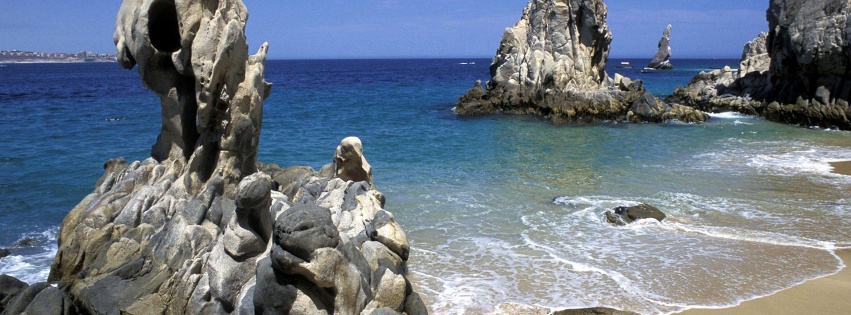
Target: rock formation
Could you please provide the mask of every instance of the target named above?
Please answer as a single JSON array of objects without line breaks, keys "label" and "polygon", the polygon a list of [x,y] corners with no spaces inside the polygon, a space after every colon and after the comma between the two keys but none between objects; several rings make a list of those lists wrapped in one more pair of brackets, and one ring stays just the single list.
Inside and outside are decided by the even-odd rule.
[{"label": "rock formation", "polygon": [[[769,32],[765,37],[765,50],[760,49],[762,44],[760,38],[745,47],[745,57],[740,67],[742,71],[737,79],[730,83],[725,80],[713,83],[717,76],[699,74],[687,87],[676,90],[674,97],[686,104],[710,111],[735,110],[745,113],[764,116],[769,120],[806,126],[816,126],[851,130],[848,102],[851,95],[851,29],[848,23],[851,11],[849,2],[834,0],[803,1],[797,0],[771,0],[767,13]],[[716,92],[704,91],[708,85],[717,85]]]},{"label": "rock formation", "polygon": [[499,47],[490,67],[491,78],[486,89],[478,82],[465,94],[459,98],[455,111],[458,115],[477,115],[497,113],[530,114],[540,115],[556,121],[585,121],[606,120],[639,122],[644,121],[658,122],[670,119],[677,119],[688,122],[702,121],[708,118],[702,112],[681,106],[663,103],[647,92],[640,81],[609,79],[605,71],[612,35],[606,23],[607,8],[601,0],[531,0],[524,10],[521,19],[511,28],[506,29]]},{"label": "rock formation", "polygon": [[65,315],[78,314],[78,311],[68,296],[58,289],[45,282],[41,282],[29,285],[19,280],[7,275],[0,275],[0,314],[6,315],[29,314],[60,314]]},{"label": "rock formation", "polygon": [[658,46],[658,50],[651,61],[647,67],[649,68],[665,70],[669,70],[673,69],[673,65],[670,62],[671,53],[670,42],[670,36],[672,25],[669,24],[664,31],[662,36],[659,41]]},{"label": "rock formation", "polygon": [[264,101],[272,85],[264,81],[265,43],[255,55],[248,55],[244,30],[248,12],[240,0],[124,0],[119,11],[114,38],[120,65],[129,69],[136,66],[144,84],[161,98],[163,127],[148,159],[129,163],[121,159],[108,160],[95,190],[68,213],[59,230],[59,248],[48,279],[58,282],[61,296],[51,292],[51,301],[67,297],[75,313],[108,314],[250,314],[254,313],[341,314],[423,314],[427,310],[408,282],[406,263],[410,250],[407,237],[391,213],[384,210],[384,196],[373,188],[370,173],[359,138],[346,138],[335,156],[339,166],[336,173],[315,171],[307,167],[285,169],[256,162]]}]

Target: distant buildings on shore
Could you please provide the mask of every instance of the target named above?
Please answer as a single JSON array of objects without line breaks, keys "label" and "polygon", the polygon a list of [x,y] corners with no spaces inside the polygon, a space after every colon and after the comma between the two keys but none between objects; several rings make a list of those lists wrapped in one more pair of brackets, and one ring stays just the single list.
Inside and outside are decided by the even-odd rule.
[{"label": "distant buildings on shore", "polygon": [[54,53],[38,52],[11,50],[0,50],[0,63],[49,63],[53,62],[57,63],[70,62],[116,62],[116,56],[112,54],[96,54],[90,51],[83,51],[76,53]]}]

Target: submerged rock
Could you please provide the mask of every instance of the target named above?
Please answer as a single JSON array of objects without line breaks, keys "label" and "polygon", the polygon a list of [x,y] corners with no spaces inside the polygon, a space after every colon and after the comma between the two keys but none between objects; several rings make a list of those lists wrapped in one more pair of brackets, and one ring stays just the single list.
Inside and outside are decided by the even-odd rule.
[{"label": "submerged rock", "polygon": [[671,56],[670,39],[670,34],[673,26],[669,24],[663,32],[663,34],[659,41],[658,46],[658,50],[651,61],[647,67],[650,68],[664,70],[668,70],[673,69],[673,66],[669,60]]},{"label": "submerged rock", "polygon": [[[232,314],[277,313],[359,314],[376,308],[395,313],[421,314],[425,310],[414,303],[409,310],[406,301],[418,299],[407,279],[406,262],[410,248],[405,232],[385,209],[383,195],[373,188],[369,169],[358,138],[347,138],[338,150],[343,176],[316,177],[317,172],[309,167],[283,169],[256,162],[262,119],[262,107],[272,85],[264,81],[265,43],[253,57],[248,55],[244,30],[248,14],[242,1],[158,0],[126,0],[121,4],[114,37],[120,65],[128,69],[136,66],[144,84],[161,98],[162,129],[149,159],[129,163],[121,158],[108,161],[94,191],[69,212],[60,227],[59,246],[49,276],[83,314]],[[307,233],[313,226],[321,229],[322,233]],[[308,215],[290,216],[308,208]],[[73,305],[65,302],[34,305],[57,305]],[[57,301],[57,294],[51,293],[48,300]],[[290,237],[283,237],[280,231],[290,231]]]},{"label": "submerged rock", "polygon": [[770,0],[767,14],[769,33],[760,36],[745,47],[738,77],[731,81],[720,77],[718,73],[702,73],[695,77],[688,86],[675,90],[672,101],[677,101],[709,111],[736,111],[748,114],[763,116],[772,121],[801,125],[851,130],[848,102],[851,95],[851,29],[847,27],[851,11],[851,3],[844,1],[823,0],[815,1],[787,0]]},{"label": "submerged rock", "polygon": [[556,310],[552,310],[548,308],[538,306],[526,305],[511,303],[503,303],[498,306],[498,314],[517,314],[540,315],[638,315],[638,313],[623,311],[611,308],[603,307],[596,307]]},{"label": "submerged rock", "polygon": [[661,222],[666,218],[666,215],[658,209],[652,206],[645,204],[640,204],[640,205],[628,207],[623,206],[614,208],[613,210],[606,211],[605,215],[608,222],[618,225],[625,225],[641,219],[655,219]]},{"label": "submerged rock", "polygon": [[610,79],[605,71],[612,35],[606,23],[607,8],[602,0],[531,0],[524,10],[520,20],[511,28],[506,29],[490,68],[491,79],[483,89],[480,80],[466,93],[460,97],[454,111],[460,115],[479,115],[499,113],[526,114],[540,115],[559,122],[584,122],[602,120],[642,122],[659,122],[675,118],[687,122],[703,121],[707,119],[707,115],[693,109],[656,100],[644,87],[640,81]]}]

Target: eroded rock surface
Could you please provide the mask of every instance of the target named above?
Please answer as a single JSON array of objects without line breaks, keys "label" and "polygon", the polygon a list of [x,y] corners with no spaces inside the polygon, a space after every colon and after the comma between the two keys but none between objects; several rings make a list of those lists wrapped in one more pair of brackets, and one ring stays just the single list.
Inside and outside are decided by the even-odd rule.
[{"label": "eroded rock surface", "polygon": [[[311,167],[282,168],[256,162],[264,101],[272,88],[263,75],[267,45],[263,44],[257,54],[248,56],[244,30],[248,12],[240,0],[126,0],[121,4],[114,37],[120,64],[127,69],[137,66],[144,85],[160,97],[162,108],[162,129],[148,159],[131,163],[119,158],[108,161],[94,191],[72,209],[61,224],[58,250],[49,277],[82,314],[241,314],[264,313],[367,314],[377,309],[394,314],[421,314],[425,309],[408,281],[406,263],[410,249],[406,235],[390,213],[383,209],[384,196],[373,188],[370,176],[319,176]],[[342,142],[338,155],[349,161],[360,159],[360,170],[369,173],[359,138]],[[62,297],[51,292],[51,302]],[[317,227],[322,233],[307,233]]]},{"label": "eroded rock surface", "polygon": [[605,212],[604,214],[608,222],[618,225],[625,225],[638,220],[647,219],[654,219],[661,222],[667,217],[664,213],[657,208],[646,204],[640,204],[635,206],[621,206]]},{"label": "eroded rock surface", "polygon": [[602,0],[531,0],[524,10],[521,18],[513,27],[506,29],[490,68],[491,79],[484,88],[478,81],[467,93],[460,97],[454,111],[460,115],[478,115],[498,113],[531,114],[543,116],[556,121],[579,122],[603,120],[642,122],[647,121],[656,122],[673,119],[689,122],[706,120],[707,116],[690,108],[669,104],[658,100],[645,90],[640,80],[624,84],[622,80],[608,78],[605,71],[612,35],[606,23],[607,8]]},{"label": "eroded rock surface", "polygon": [[664,70],[668,70],[673,69],[673,66],[669,60],[671,56],[670,37],[672,27],[673,26],[669,24],[663,32],[663,34],[658,44],[658,50],[651,61],[647,67],[650,68]]},{"label": "eroded rock surface", "polygon": [[674,96],[678,101],[709,111],[724,111],[731,110],[765,117],[773,121],[809,126],[815,126],[851,130],[848,102],[851,90],[851,29],[848,22],[851,15],[851,5],[848,1],[832,0],[805,1],[797,0],[771,0],[767,14],[769,33],[759,37],[745,47],[739,75],[732,82],[716,73],[702,73],[695,77],[687,87],[676,90]]}]

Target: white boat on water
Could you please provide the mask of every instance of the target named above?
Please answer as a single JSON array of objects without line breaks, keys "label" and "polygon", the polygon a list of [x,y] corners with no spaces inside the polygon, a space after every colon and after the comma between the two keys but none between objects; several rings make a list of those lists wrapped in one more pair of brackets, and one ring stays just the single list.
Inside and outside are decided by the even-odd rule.
[{"label": "white boat on water", "polygon": [[657,69],[648,67],[644,67],[641,71],[641,73],[653,73],[658,70]]},{"label": "white boat on water", "polygon": [[632,68],[632,66],[629,62],[625,61],[622,62],[621,61],[619,65],[617,65],[617,68]]}]

